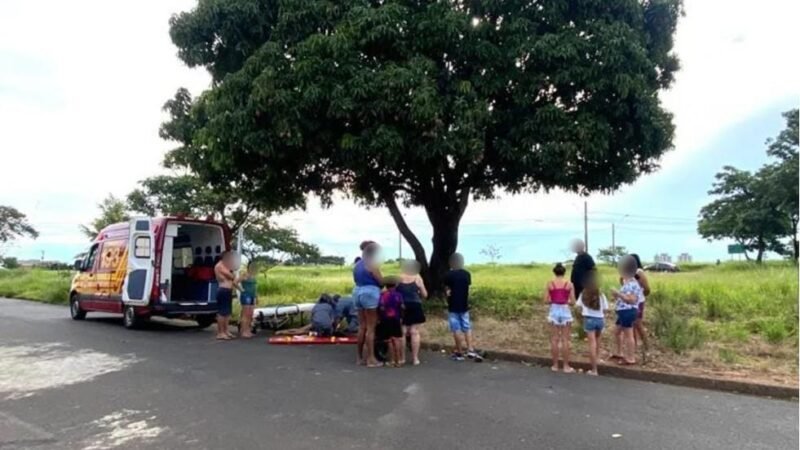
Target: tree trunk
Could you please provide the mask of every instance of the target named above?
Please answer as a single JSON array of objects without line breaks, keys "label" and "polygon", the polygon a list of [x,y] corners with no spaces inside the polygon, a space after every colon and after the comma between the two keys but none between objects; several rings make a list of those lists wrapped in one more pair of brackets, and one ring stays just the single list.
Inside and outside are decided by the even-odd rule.
[{"label": "tree trunk", "polygon": [[469,201],[469,190],[462,190],[456,198],[450,197],[449,202],[441,197],[435,197],[432,203],[424,206],[433,230],[432,243],[432,253],[429,261],[427,260],[425,249],[413,232],[408,226],[397,205],[394,193],[387,193],[382,196],[383,202],[387,207],[401,234],[411,247],[421,267],[421,275],[431,296],[440,297],[444,291],[443,287],[444,276],[449,268],[449,257],[457,251],[459,223]]},{"label": "tree trunk", "polygon": [[761,264],[763,259],[763,257],[765,250],[765,244],[762,238],[759,237],[758,241],[757,242],[757,251],[756,262],[757,264]]},{"label": "tree trunk", "polygon": [[432,239],[433,249],[430,260],[426,283],[433,295],[439,296],[443,293],[444,283],[444,277],[449,269],[449,258],[456,252],[458,244],[458,237],[459,219],[445,218],[438,218],[433,224],[433,235]]}]

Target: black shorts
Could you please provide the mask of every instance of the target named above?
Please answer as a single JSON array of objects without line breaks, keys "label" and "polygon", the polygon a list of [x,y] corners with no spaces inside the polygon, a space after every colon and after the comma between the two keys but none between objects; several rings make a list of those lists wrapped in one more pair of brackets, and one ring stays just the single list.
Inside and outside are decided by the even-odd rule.
[{"label": "black shorts", "polygon": [[402,323],[406,326],[421,324],[426,322],[426,318],[421,303],[411,302],[413,303],[404,303],[404,313]]},{"label": "black shorts", "polygon": [[230,316],[232,312],[232,290],[228,288],[219,288],[216,294],[216,298],[218,311],[218,315],[224,317]]},{"label": "black shorts", "polygon": [[389,319],[387,320],[383,320],[377,325],[376,330],[376,335],[377,339],[383,341],[387,340],[391,338],[402,338],[403,334],[401,321],[398,319]]}]

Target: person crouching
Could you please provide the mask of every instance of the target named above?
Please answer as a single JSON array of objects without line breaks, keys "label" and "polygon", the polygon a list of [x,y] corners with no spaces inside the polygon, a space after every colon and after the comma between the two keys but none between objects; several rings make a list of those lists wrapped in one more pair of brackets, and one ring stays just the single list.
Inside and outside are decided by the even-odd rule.
[{"label": "person crouching", "polygon": [[311,332],[319,336],[323,336],[327,337],[333,335],[336,318],[335,302],[333,298],[327,294],[323,294],[311,310]]}]

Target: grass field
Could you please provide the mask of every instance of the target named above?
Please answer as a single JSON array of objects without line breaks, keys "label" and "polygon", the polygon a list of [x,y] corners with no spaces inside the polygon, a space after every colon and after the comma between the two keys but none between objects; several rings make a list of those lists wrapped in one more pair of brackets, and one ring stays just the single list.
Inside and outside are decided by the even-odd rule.
[{"label": "grass field", "polygon": [[[652,342],[647,366],[654,369],[709,374],[737,378],[746,378],[785,384],[797,385],[798,323],[798,268],[792,264],[773,263],[760,266],[727,262],[721,265],[686,265],[678,274],[650,274],[653,294],[648,298],[647,324]],[[476,336],[483,347],[509,350],[542,355],[547,354],[546,306],[541,301],[544,286],[551,275],[549,265],[479,265],[469,267],[473,277],[472,304],[474,310]],[[346,267],[319,266],[315,267],[278,267],[271,270],[258,281],[259,304],[271,304],[313,300],[324,292],[346,294],[352,290],[350,269]],[[66,303],[70,279],[69,273],[32,270],[0,271],[0,296],[31,299],[54,303]],[[444,304],[438,300],[430,300],[426,305],[430,318],[424,332],[426,340],[447,343],[451,340],[442,320],[436,320],[437,316],[443,316]],[[617,277],[612,267],[601,267],[601,274],[606,292],[616,284]],[[575,327],[575,345],[581,351],[579,327]],[[610,343],[610,333],[605,333],[606,349]],[[390,273],[396,268],[388,266],[383,271]]]}]

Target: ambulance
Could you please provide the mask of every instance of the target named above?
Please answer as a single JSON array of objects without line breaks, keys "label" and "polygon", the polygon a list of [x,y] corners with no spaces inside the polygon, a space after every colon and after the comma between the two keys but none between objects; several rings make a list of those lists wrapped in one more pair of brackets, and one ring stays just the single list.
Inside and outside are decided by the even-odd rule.
[{"label": "ambulance", "polygon": [[136,328],[151,317],[186,318],[196,321],[202,329],[214,323],[217,310],[215,299],[217,287],[213,267],[230,248],[231,232],[225,224],[208,220],[197,220],[179,216],[157,218],[137,217],[126,222],[110,225],[99,232],[82,259],[75,261],[76,274],[70,286],[70,313],[73,320],[83,320],[89,311],[122,314],[125,328]]}]

